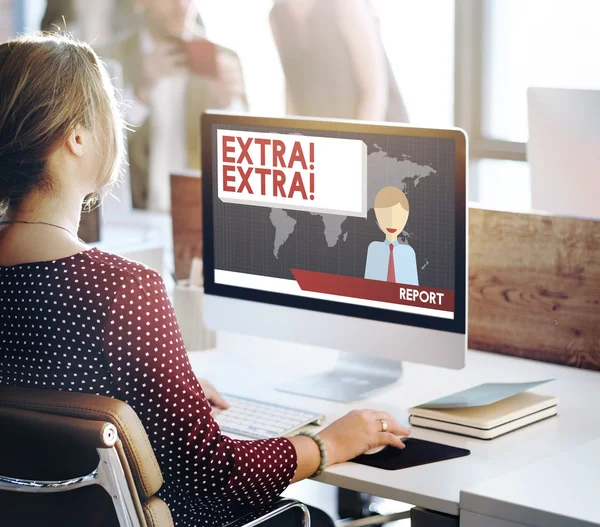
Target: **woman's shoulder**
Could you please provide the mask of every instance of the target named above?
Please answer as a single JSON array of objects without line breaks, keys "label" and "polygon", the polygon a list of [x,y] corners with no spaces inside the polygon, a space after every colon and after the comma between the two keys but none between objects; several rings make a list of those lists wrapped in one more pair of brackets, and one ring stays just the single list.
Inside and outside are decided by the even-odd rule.
[{"label": "woman's shoulder", "polygon": [[93,248],[81,253],[81,265],[90,267],[100,272],[94,276],[105,275],[103,280],[111,278],[126,282],[150,281],[154,283],[158,281],[162,283],[162,279],[159,273],[143,264],[139,262],[134,261],[113,253],[107,252],[97,248]]},{"label": "woman's shoulder", "polygon": [[137,304],[149,301],[158,302],[163,305],[168,297],[163,280],[160,274],[154,270],[140,263],[115,254],[103,251],[97,248],[92,249],[81,253],[80,258],[81,273],[87,274],[86,280],[100,293],[104,292],[107,301],[112,305],[119,299],[125,299],[130,304]]}]

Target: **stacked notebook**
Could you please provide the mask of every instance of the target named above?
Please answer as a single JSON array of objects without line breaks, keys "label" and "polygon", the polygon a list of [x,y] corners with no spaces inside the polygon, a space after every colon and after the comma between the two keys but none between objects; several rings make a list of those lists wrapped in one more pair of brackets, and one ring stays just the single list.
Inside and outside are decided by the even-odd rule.
[{"label": "stacked notebook", "polygon": [[528,383],[488,383],[409,409],[411,425],[483,439],[492,439],[512,431],[553,416],[557,414],[558,397],[543,395],[525,391],[550,380]]}]

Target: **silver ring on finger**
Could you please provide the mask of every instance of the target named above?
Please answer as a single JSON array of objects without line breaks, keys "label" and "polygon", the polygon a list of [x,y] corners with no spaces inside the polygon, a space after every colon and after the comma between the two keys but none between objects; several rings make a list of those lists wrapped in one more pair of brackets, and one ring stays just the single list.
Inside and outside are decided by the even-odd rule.
[{"label": "silver ring on finger", "polygon": [[387,420],[383,419],[381,419],[382,428],[382,432],[386,432],[388,428],[388,425]]}]

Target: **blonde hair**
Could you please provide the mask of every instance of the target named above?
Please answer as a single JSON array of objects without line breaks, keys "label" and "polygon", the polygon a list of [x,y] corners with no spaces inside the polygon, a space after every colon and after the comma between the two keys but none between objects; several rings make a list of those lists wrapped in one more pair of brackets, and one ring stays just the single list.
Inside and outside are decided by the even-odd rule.
[{"label": "blonde hair", "polygon": [[395,187],[389,186],[380,190],[377,194],[374,201],[374,208],[387,208],[395,205],[400,204],[404,210],[409,211],[409,203],[407,198],[401,190]]},{"label": "blonde hair", "polygon": [[96,194],[86,197],[85,206],[95,202],[118,177],[124,150],[124,125],[111,81],[103,64],[90,46],[67,35],[55,34],[38,34],[16,38],[0,45],[0,218],[17,207],[23,198],[35,189],[49,191],[53,189],[52,177],[47,168],[48,159],[79,125],[92,132],[102,153],[103,162],[98,175]]}]

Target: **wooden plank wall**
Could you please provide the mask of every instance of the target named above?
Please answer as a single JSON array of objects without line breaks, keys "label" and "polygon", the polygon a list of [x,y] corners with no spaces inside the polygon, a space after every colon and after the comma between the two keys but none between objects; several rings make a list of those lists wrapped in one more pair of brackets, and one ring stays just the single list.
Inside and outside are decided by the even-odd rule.
[{"label": "wooden plank wall", "polygon": [[[470,348],[590,369],[600,370],[600,222],[596,221],[493,211],[471,208],[469,215],[469,302],[468,328]],[[192,177],[177,174],[171,178],[175,264],[177,279],[188,278],[192,256],[202,257],[201,184],[197,174]]]},{"label": "wooden plank wall", "polygon": [[584,368],[600,370],[600,221],[482,210],[471,208],[469,222],[469,348],[477,349]]},{"label": "wooden plank wall", "polygon": [[180,174],[171,174],[171,183],[172,222],[175,270],[177,280],[189,278],[192,257],[202,258],[202,223],[201,206],[202,196],[201,181],[199,172],[187,172]]}]

